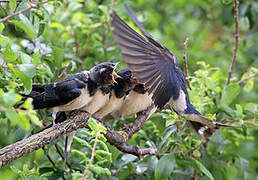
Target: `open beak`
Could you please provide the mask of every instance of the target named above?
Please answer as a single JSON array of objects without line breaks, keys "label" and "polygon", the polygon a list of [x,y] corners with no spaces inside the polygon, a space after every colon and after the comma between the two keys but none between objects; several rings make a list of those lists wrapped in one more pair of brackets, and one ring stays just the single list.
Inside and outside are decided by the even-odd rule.
[{"label": "open beak", "polygon": [[113,83],[116,83],[117,85],[117,81],[114,79],[121,78],[114,70],[112,74],[112,79]]}]

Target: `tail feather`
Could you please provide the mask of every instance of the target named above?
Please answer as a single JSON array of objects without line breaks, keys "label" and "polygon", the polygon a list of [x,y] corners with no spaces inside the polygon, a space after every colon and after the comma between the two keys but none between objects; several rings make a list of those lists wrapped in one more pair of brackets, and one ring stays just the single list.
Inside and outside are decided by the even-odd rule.
[{"label": "tail feather", "polygon": [[64,163],[66,164],[68,160],[70,152],[73,139],[74,134],[75,136],[76,131],[73,131],[66,136],[65,147],[65,154]]}]

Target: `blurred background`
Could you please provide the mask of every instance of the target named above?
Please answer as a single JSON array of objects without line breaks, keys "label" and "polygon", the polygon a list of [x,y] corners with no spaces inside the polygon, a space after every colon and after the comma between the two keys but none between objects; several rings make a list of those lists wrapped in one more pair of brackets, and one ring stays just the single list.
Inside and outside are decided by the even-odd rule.
[{"label": "blurred background", "polygon": [[[167,110],[158,112],[152,116],[139,133],[135,134],[128,142],[132,145],[138,144],[143,147],[155,147],[159,152],[155,155],[149,155],[139,158],[128,154],[124,154],[105,142],[108,154],[106,158],[95,159],[93,166],[103,168],[99,171],[91,169],[89,179],[162,179],[224,179],[228,180],[239,179],[258,179],[258,133],[257,128],[258,106],[258,78],[251,78],[243,82],[238,81],[250,76],[257,76],[258,70],[258,2],[254,0],[239,0],[239,30],[240,34],[237,58],[230,85],[225,86],[232,58],[235,40],[234,4],[232,0],[124,0],[115,1],[113,8],[111,0],[56,0],[38,4],[39,8],[34,8],[16,16],[0,24],[0,127],[0,149],[26,137],[40,129],[42,122],[48,124],[52,120],[48,115],[50,111],[45,110],[40,113],[33,110],[29,101],[24,106],[25,110],[14,110],[13,106],[21,100],[19,93],[30,93],[32,83],[44,83],[60,81],[69,75],[90,68],[98,63],[106,61],[120,62],[118,70],[126,66],[121,56],[120,51],[113,38],[110,23],[110,13],[112,8],[117,12],[119,16],[133,28],[139,32],[126,12],[124,6],[125,2],[133,9],[138,19],[149,32],[159,41],[168,47],[178,57],[181,68],[183,69],[183,60],[184,42],[188,37],[187,54],[189,73],[192,89],[189,93],[194,106],[208,117],[221,121],[230,120],[236,120],[235,125],[244,127],[239,129],[225,129],[217,131],[208,144],[207,148],[199,147],[192,151],[192,147],[197,147],[202,141],[188,125],[183,132],[184,121],[172,112]],[[85,164],[91,155],[91,148],[83,146],[80,140],[91,143],[94,135],[86,134],[95,131],[83,129],[84,133],[78,132],[72,148],[76,150],[69,159],[70,168],[64,167],[62,159],[55,149],[57,145],[62,152],[64,147],[64,142],[62,138],[55,141],[43,149],[36,151],[9,164],[0,169],[0,179],[78,179],[85,168]],[[0,18],[5,17],[13,12],[17,12],[29,6],[28,2],[17,2],[12,0],[8,2],[0,2]],[[107,123],[116,128],[121,127],[121,122],[116,121]],[[48,156],[54,161],[56,165],[50,164]],[[179,125],[176,131],[174,127],[178,120]],[[132,122],[134,116],[126,121]],[[99,151],[104,147],[98,146]]]}]

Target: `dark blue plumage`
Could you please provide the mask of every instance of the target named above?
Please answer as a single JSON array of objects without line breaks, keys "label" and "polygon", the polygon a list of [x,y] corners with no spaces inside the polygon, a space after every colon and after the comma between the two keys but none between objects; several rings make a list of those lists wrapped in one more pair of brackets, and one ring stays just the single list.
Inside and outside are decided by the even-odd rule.
[{"label": "dark blue plumage", "polygon": [[184,75],[178,64],[177,57],[165,46],[153,38],[136,19],[131,9],[127,5],[125,9],[146,38],[144,38],[123,21],[115,12],[112,15],[112,19],[111,24],[114,29],[114,36],[122,52],[122,55],[128,65],[128,67],[139,82],[144,84],[145,88],[147,88],[149,93],[154,93],[152,98],[155,105],[161,109],[167,104],[172,109],[178,114],[191,122],[197,133],[202,127],[207,126],[211,129],[215,129],[218,125],[224,126],[201,115],[201,113],[196,110],[190,102],[186,86],[186,83]]}]

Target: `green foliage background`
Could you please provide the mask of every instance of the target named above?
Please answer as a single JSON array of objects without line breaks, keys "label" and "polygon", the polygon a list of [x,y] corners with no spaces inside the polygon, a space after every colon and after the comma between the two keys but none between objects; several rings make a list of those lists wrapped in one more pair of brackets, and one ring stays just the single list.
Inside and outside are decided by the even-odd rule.
[{"label": "green foliage background", "polygon": [[[230,86],[224,87],[231,62],[234,44],[234,33],[233,0],[173,0],[169,1],[161,0],[144,0],[122,1],[115,1],[114,8],[121,17],[135,29],[137,29],[128,16],[123,6],[125,2],[129,4],[148,31],[177,55],[182,69],[183,43],[189,36],[188,51],[187,50],[191,84],[193,88],[189,93],[191,100],[195,107],[208,117],[221,121],[228,120],[238,120],[234,125],[244,127],[240,129],[225,129],[217,131],[208,144],[207,148],[200,147],[190,151],[193,147],[197,147],[202,141],[188,125],[183,129],[184,121],[172,112],[167,110],[155,113],[139,132],[129,140],[129,144],[144,147],[154,147],[158,149],[157,155],[149,155],[139,158],[132,155],[122,153],[107,143],[104,137],[100,138],[97,147],[97,154],[93,162],[89,163],[92,148],[96,134],[106,131],[95,121],[91,119],[91,130],[84,129],[78,132],[73,144],[73,150],[69,162],[72,168],[72,173],[64,165],[54,146],[56,143],[63,151],[64,145],[63,139],[59,139],[41,150],[36,151],[9,164],[0,169],[0,179],[78,179],[85,168],[86,162],[89,170],[89,179],[160,179],[222,179],[230,180],[237,179],[258,179],[258,132],[256,127],[245,122],[257,123],[258,111],[258,91],[257,79],[253,78],[239,85],[238,81],[250,75],[257,74],[258,60],[258,3],[254,0],[241,0],[239,6],[239,20],[240,40],[236,66],[233,72],[233,76]],[[111,0],[64,0],[60,1],[51,1],[45,4],[39,3],[39,7],[18,15],[0,24],[0,127],[0,148],[27,137],[42,126],[42,121],[52,122],[47,115],[51,111],[45,110],[40,114],[32,109],[30,99],[23,106],[24,110],[20,109],[16,110],[12,107],[22,99],[18,93],[30,93],[32,83],[46,83],[61,80],[68,75],[85,69],[89,69],[94,65],[104,61],[120,62],[120,69],[126,66],[113,39],[109,22],[111,6]],[[0,3],[0,18],[30,6],[28,2],[18,2],[10,0],[10,3]],[[122,122],[107,122],[114,127],[119,128]],[[47,154],[55,163],[54,167],[47,158]],[[127,121],[132,122],[134,116]]]}]

